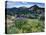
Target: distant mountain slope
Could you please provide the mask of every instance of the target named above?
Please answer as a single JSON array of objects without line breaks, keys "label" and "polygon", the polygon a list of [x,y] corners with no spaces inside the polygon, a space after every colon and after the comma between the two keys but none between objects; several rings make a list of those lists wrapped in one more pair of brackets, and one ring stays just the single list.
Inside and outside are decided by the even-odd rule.
[{"label": "distant mountain slope", "polygon": [[33,6],[28,8],[24,7],[15,8],[17,7],[11,8],[5,8],[6,13],[9,14],[13,15],[18,14],[28,14],[31,13],[29,14],[34,13],[32,14],[36,13],[40,14],[44,13],[45,9],[44,11],[44,8],[40,8],[39,6],[35,5]]}]

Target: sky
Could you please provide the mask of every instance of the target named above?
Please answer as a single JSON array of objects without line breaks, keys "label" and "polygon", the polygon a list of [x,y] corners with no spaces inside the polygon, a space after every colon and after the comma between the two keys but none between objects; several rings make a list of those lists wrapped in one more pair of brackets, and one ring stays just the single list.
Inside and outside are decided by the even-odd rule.
[{"label": "sky", "polygon": [[35,2],[39,2],[44,3],[45,0],[6,0],[9,1],[26,1],[33,2],[31,1]]},{"label": "sky", "polygon": [[36,3],[36,0],[34,4],[34,2],[26,2],[24,1],[25,2],[21,1],[10,0],[6,0],[8,1],[7,4],[7,8],[18,7],[23,7],[21,6],[30,7],[34,5],[38,5],[39,7],[43,7],[44,9],[45,5],[43,1],[41,1]]}]

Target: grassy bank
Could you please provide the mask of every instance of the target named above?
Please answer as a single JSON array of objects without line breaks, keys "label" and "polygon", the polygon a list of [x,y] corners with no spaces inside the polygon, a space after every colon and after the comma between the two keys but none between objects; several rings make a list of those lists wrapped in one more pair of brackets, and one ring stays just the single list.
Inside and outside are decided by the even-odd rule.
[{"label": "grassy bank", "polygon": [[9,27],[8,27],[7,31],[8,35],[10,33],[26,33],[39,32],[44,32],[44,22],[37,19],[16,19],[14,23],[14,25],[13,25]]}]

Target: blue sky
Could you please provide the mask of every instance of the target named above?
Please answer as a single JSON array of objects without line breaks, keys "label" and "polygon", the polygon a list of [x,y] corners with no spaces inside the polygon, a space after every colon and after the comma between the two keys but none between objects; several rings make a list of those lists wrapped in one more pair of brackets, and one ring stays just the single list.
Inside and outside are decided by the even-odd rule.
[{"label": "blue sky", "polygon": [[18,2],[6,0],[8,1],[7,4],[7,8],[18,7],[23,7],[21,6],[30,7],[36,4],[37,5],[40,7],[45,7],[45,4],[41,2],[42,3],[38,3],[34,2],[36,3],[32,2]]},{"label": "blue sky", "polygon": [[35,2],[39,2],[44,3],[45,0],[6,0],[9,1],[27,1],[32,2],[30,1]]}]

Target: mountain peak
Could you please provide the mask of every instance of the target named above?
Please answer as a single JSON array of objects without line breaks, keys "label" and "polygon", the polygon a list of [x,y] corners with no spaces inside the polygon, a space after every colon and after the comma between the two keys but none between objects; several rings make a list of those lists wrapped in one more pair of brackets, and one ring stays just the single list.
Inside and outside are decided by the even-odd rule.
[{"label": "mountain peak", "polygon": [[35,5],[34,5],[31,7],[39,8],[39,6]]},{"label": "mountain peak", "polygon": [[18,8],[23,8],[24,9],[28,7],[23,6]]}]

